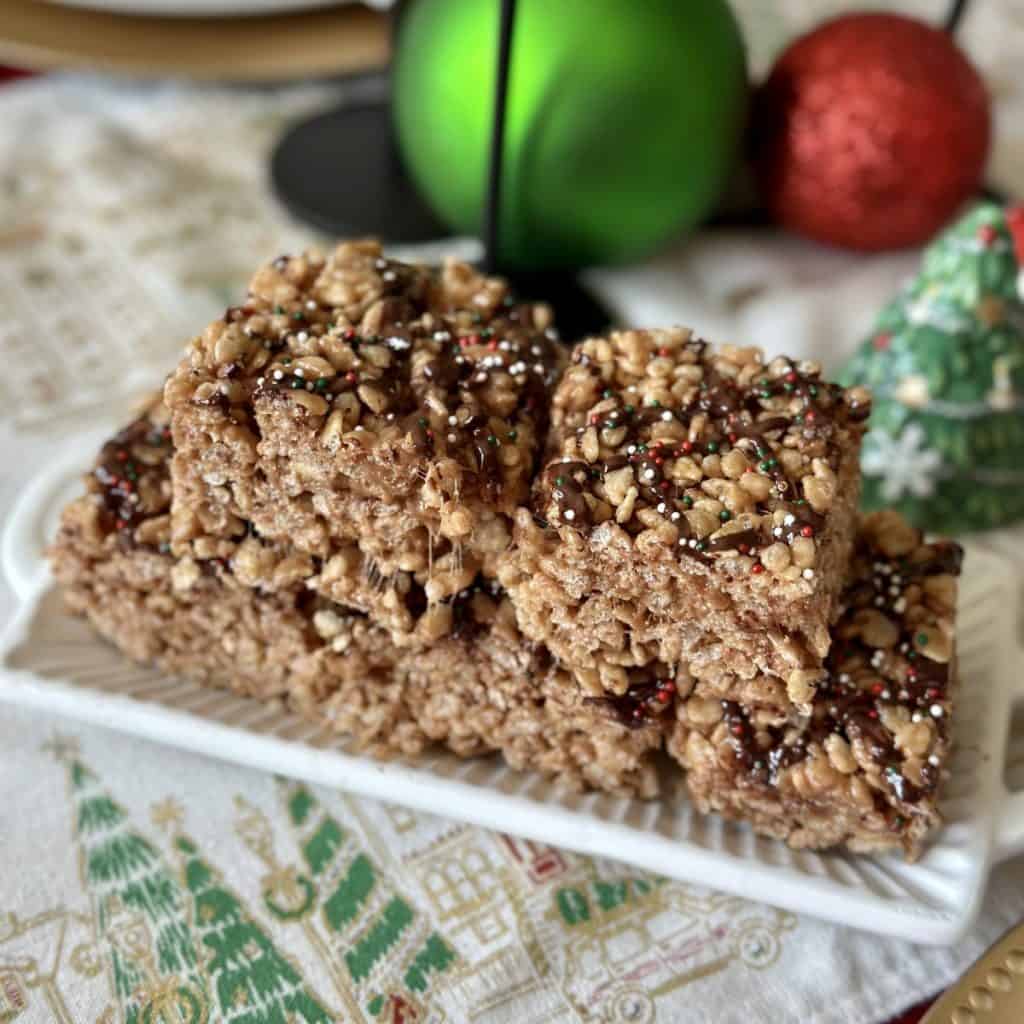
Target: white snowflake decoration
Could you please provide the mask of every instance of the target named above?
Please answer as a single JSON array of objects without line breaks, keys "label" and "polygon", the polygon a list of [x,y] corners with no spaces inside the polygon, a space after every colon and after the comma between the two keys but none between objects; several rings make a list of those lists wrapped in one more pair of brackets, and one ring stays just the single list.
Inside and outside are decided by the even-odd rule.
[{"label": "white snowflake decoration", "polygon": [[906,494],[923,499],[934,494],[935,481],[942,464],[941,452],[925,445],[925,432],[918,423],[912,422],[896,437],[877,430],[870,431],[866,437],[861,463],[864,474],[882,478],[882,497],[887,501],[896,501]]}]

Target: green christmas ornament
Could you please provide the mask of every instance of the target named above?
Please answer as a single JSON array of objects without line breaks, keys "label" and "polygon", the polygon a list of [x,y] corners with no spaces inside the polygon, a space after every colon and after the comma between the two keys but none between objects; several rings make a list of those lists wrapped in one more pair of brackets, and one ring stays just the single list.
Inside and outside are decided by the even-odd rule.
[{"label": "green christmas ornament", "polygon": [[1024,518],[1024,280],[1024,209],[985,204],[972,211],[926,249],[918,276],[880,314],[874,330],[842,373],[844,384],[870,387],[875,397],[861,459],[866,507],[894,506],[920,527],[950,533],[989,528]]},{"label": "green christmas ornament", "polygon": [[[578,266],[636,259],[708,214],[724,188],[738,155],[745,119],[747,88],[744,48],[736,22],[724,0],[646,0],[642,3],[602,0],[519,0],[513,28],[503,163],[500,259],[508,267]],[[485,197],[495,85],[499,0],[413,0],[404,16],[397,41],[393,75],[396,133],[409,171],[438,214],[460,233],[479,234]]]}]

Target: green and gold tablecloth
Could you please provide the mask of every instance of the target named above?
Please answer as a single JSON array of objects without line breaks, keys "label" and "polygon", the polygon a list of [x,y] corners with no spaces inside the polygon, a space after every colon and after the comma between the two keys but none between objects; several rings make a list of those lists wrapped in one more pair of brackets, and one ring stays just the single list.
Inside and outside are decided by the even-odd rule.
[{"label": "green and gold tablecloth", "polygon": [[[1001,931],[1024,916],[1024,862],[996,873],[979,925],[958,949],[925,949],[865,935],[545,846],[218,763],[44,715],[0,706],[0,1022],[71,1024],[324,1021],[451,1022],[807,1022],[858,1024],[882,1020],[947,983]],[[340,87],[317,86],[273,92],[148,86],[131,90],[84,79],[55,79],[6,85],[0,96],[0,520],[38,464],[85,424],[117,423],[134,392],[157,383],[190,332],[224,307],[259,260],[310,240],[268,196],[264,155],[287,119],[333,101]],[[828,254],[790,239],[723,231],[703,236],[648,266],[592,276],[628,320],[697,322],[706,332],[839,360],[914,257],[863,258]],[[1024,53],[1024,12],[1008,0],[971,12],[972,53],[984,56],[997,95],[1000,144],[995,165],[1004,186],[1024,167],[1024,102],[1010,55]],[[766,38],[787,34],[761,4],[750,3]],[[0,625],[13,610],[13,595],[0,588]]]}]

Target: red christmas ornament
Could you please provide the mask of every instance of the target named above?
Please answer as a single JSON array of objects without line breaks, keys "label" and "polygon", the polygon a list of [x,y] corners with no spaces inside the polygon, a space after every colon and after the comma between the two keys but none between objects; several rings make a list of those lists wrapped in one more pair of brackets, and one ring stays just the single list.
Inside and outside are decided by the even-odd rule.
[{"label": "red christmas ornament", "polygon": [[795,232],[838,246],[872,251],[918,245],[929,239],[978,188],[990,142],[990,103],[982,79],[946,33],[908,17],[874,13],[842,16],[795,41],[782,55],[756,97],[754,112],[755,161],[764,197],[775,219]]}]

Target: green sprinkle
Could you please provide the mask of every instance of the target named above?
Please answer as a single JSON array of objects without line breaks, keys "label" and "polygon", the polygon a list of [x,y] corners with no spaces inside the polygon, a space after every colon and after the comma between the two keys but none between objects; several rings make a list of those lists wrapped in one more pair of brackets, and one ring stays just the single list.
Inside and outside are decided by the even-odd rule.
[{"label": "green sprinkle", "polygon": [[322,377],[315,380],[315,385],[316,390],[320,391],[324,390],[328,387],[329,381],[327,377]]},{"label": "green sprinkle", "polygon": [[274,308],[275,315],[282,315],[286,312],[283,307],[277,304]]},{"label": "green sprinkle", "polygon": [[497,437],[493,434],[487,436],[487,443],[492,446],[496,446],[499,442]]},{"label": "green sprinkle", "polygon": [[717,453],[719,449],[719,443],[712,441],[706,444],[706,448],[707,452],[712,454]]},{"label": "green sprinkle", "polygon": [[688,508],[692,507],[694,502],[693,498],[688,495],[684,495],[682,500],[684,507]]},{"label": "green sprinkle", "polygon": [[923,633],[919,633],[916,637],[916,641],[919,646],[927,646],[928,642],[928,638],[927,634]]},{"label": "green sprinkle", "polygon": [[293,320],[299,321],[305,319],[305,315],[303,311],[299,310],[292,314]]},{"label": "green sprinkle", "polygon": [[651,407],[656,408],[660,408],[661,404],[659,400],[652,400],[651,405]]},{"label": "green sprinkle", "polygon": [[508,440],[512,441],[516,441],[518,435],[516,430],[510,430],[506,435]]},{"label": "green sprinkle", "polygon": [[624,410],[627,414],[632,415],[635,411],[635,407],[630,404],[624,405]]},{"label": "green sprinkle", "polygon": [[554,481],[556,486],[560,487],[564,485],[566,479],[562,476],[557,476]]},{"label": "green sprinkle", "polygon": [[425,428],[428,424],[428,420],[423,417],[419,417],[417,420],[418,425]]},{"label": "green sprinkle", "polygon": [[722,510],[719,514],[719,519],[723,522],[727,522],[731,517],[731,513],[727,510]]},{"label": "green sprinkle", "polygon": [[610,399],[614,396],[614,392],[610,389],[605,389],[602,393],[602,398],[606,399]]},{"label": "green sprinkle", "polygon": [[818,388],[812,384],[808,389],[808,394],[812,397],[817,397],[818,393]]}]

